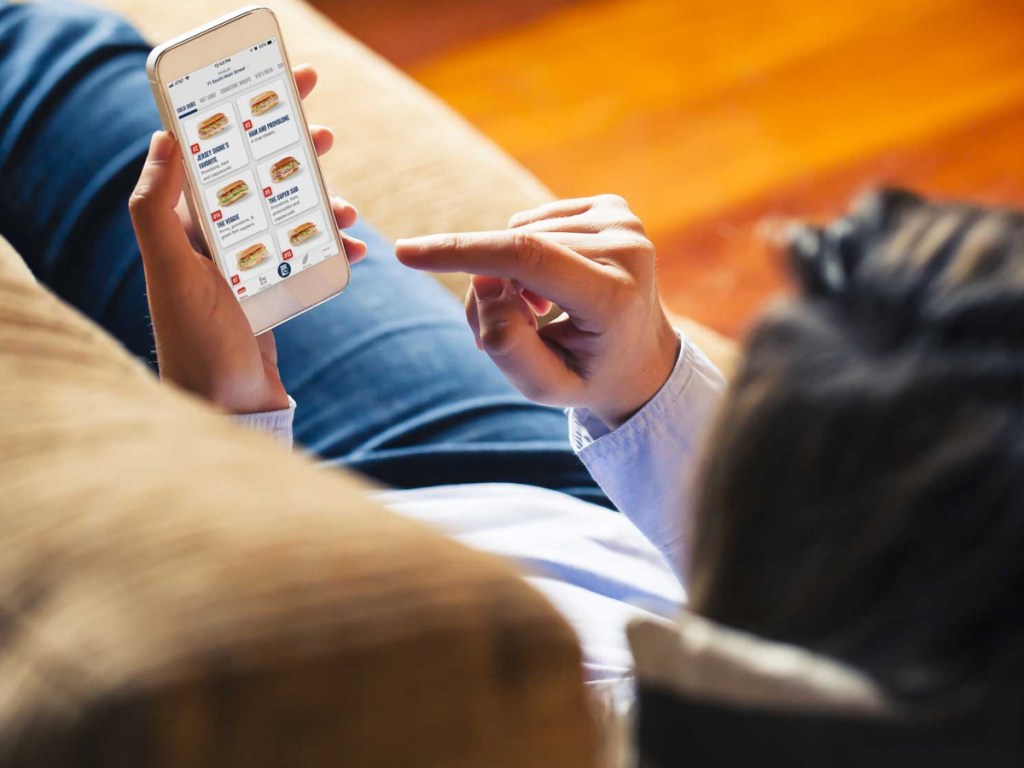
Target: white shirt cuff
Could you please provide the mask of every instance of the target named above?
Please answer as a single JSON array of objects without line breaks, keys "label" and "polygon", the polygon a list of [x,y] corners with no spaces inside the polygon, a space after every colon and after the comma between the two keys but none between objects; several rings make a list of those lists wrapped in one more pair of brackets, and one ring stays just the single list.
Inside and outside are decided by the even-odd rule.
[{"label": "white shirt cuff", "polygon": [[663,554],[682,580],[687,568],[686,546],[691,520],[691,471],[725,385],[724,378],[696,346],[680,332],[681,348],[674,369],[660,391],[624,424],[612,430],[586,409],[570,409],[568,413],[570,441],[579,458],[616,508],[626,515]]},{"label": "white shirt cuff", "polygon": [[688,353],[688,346],[693,346],[678,329],[676,333],[681,342],[677,358],[669,377],[652,399],[625,422],[614,430],[610,428],[587,408],[569,408],[565,410],[569,421],[569,436],[574,452],[578,454],[598,441],[614,432],[618,437],[641,430],[657,415],[664,415],[666,410],[671,411],[671,405],[677,398],[688,382],[692,367],[693,350]]},{"label": "white shirt cuff", "polygon": [[274,411],[246,414],[236,414],[231,417],[235,422],[268,433],[290,448],[293,442],[293,421],[297,403],[288,395],[289,408]]}]

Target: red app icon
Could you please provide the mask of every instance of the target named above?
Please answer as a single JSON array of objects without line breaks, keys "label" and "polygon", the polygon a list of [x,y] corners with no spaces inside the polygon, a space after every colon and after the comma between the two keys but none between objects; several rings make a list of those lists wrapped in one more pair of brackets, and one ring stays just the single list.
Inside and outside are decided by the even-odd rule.
[{"label": "red app icon", "polygon": [[244,130],[248,131],[252,129],[253,124],[251,120],[245,120],[243,124]]},{"label": "red app icon", "polygon": [[237,275],[233,275],[231,278],[231,284],[234,285],[238,285],[240,281],[240,277]]},{"label": "red app icon", "polygon": [[222,212],[219,210],[213,212],[211,217],[213,222],[219,222],[222,218]]},{"label": "red app icon", "polygon": [[190,148],[192,154],[198,154],[200,151],[200,145],[196,143],[197,144],[192,144]]},{"label": "red app icon", "polygon": [[293,257],[293,253],[291,249],[287,250],[282,253],[282,257],[284,260],[288,260],[292,258]]},{"label": "red app icon", "polygon": [[245,288],[244,286],[237,289],[237,294],[241,295],[245,293],[246,291],[246,286]]},{"label": "red app icon", "polygon": [[263,190],[264,197],[270,197],[272,193],[272,188],[270,187],[265,187]]}]

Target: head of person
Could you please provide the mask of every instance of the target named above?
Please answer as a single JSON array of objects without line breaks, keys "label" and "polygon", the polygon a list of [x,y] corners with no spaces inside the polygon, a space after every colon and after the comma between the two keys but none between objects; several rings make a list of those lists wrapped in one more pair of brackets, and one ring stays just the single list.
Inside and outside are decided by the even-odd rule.
[{"label": "head of person", "polygon": [[799,288],[797,295],[771,308],[748,336],[745,358],[720,411],[699,480],[691,594],[693,610],[728,625],[807,647],[859,666],[899,700],[954,705],[1024,696],[1021,658],[1024,653],[1024,213],[932,202],[903,191],[889,190],[868,196],[827,228],[802,227],[795,231],[789,250]]}]

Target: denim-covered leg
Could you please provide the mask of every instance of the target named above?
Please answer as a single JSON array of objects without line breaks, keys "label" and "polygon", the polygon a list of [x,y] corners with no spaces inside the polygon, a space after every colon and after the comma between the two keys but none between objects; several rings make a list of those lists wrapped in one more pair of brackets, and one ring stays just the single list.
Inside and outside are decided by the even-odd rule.
[{"label": "denim-covered leg", "polygon": [[0,4],[0,234],[11,242],[41,281],[119,338],[133,353],[151,359],[152,342],[149,329],[143,275],[126,205],[143,160],[150,136],[160,125],[144,70],[150,47],[129,24],[113,14],[87,6],[64,2]]}]

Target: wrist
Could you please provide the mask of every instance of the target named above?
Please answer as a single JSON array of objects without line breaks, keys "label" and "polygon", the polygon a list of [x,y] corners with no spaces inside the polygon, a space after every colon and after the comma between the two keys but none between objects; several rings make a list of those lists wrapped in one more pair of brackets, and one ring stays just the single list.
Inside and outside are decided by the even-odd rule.
[{"label": "wrist", "polygon": [[289,409],[291,404],[289,397],[282,383],[278,379],[274,382],[265,382],[264,386],[254,391],[246,392],[223,392],[211,399],[219,408],[233,414],[238,415],[279,411]]},{"label": "wrist", "polygon": [[288,395],[283,390],[255,398],[235,399],[224,401],[213,401],[218,408],[231,414],[240,416],[252,414],[275,412],[287,410],[291,407]]},{"label": "wrist", "polygon": [[587,406],[590,411],[611,429],[618,428],[653,399],[669,379],[679,357],[682,342],[662,311],[648,352],[641,358],[641,362],[623,378],[630,382],[628,389],[616,391],[602,402]]},{"label": "wrist", "polygon": [[290,407],[289,397],[279,377],[263,380],[257,384],[240,379],[228,377],[196,381],[187,377],[168,375],[161,371],[161,378],[166,381],[171,381],[181,388],[191,392],[221,411],[234,415],[243,415],[284,410]]}]

